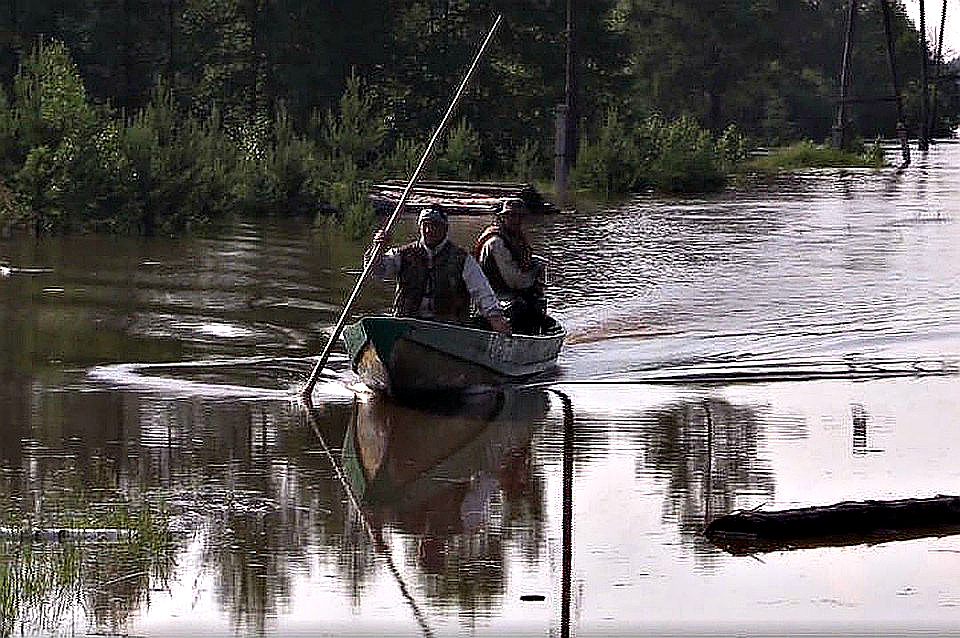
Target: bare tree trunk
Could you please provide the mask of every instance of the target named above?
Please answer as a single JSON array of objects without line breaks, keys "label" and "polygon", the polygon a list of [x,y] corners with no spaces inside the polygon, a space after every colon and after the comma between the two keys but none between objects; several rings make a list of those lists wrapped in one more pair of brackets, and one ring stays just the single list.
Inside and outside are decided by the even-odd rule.
[{"label": "bare tree trunk", "polygon": [[168,45],[167,68],[168,83],[172,88],[173,84],[175,71],[175,42],[176,20],[176,0],[168,0],[167,6],[168,16]]},{"label": "bare tree trunk", "polygon": [[123,0],[122,8],[123,14],[122,22],[124,29],[124,33],[122,45],[123,93],[120,102],[128,113],[132,105],[133,61],[132,20],[132,0]]},{"label": "bare tree trunk", "polygon": [[247,9],[247,19],[250,32],[249,69],[248,90],[249,112],[251,119],[258,114],[259,90],[258,84],[260,65],[260,40],[261,36],[259,27],[260,17],[260,0],[248,0]]}]

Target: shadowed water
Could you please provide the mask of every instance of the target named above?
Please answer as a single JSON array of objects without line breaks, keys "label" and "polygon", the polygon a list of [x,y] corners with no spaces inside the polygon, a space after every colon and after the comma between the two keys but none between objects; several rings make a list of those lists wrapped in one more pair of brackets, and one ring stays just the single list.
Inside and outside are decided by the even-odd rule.
[{"label": "shadowed water", "polygon": [[[86,237],[0,242],[0,422],[0,632],[29,634],[246,635],[516,635],[707,634],[960,632],[960,535],[734,557],[701,536],[708,520],[740,508],[780,509],[858,500],[960,494],[956,419],[960,398],[960,146],[942,142],[904,171],[822,171],[744,182],[711,199],[635,198],[614,207],[530,219],[531,241],[550,261],[551,307],[570,335],[553,376],[516,388],[442,405],[400,405],[357,388],[343,352],[334,352],[308,411],[295,399],[354,281],[363,246],[300,220],[236,221],[201,238],[140,240]],[[356,314],[380,311],[389,305],[391,287],[376,282],[364,293]],[[465,245],[487,220],[455,217],[451,234]],[[110,542],[83,529],[133,528],[133,540]],[[413,231],[406,219],[397,240]]]}]

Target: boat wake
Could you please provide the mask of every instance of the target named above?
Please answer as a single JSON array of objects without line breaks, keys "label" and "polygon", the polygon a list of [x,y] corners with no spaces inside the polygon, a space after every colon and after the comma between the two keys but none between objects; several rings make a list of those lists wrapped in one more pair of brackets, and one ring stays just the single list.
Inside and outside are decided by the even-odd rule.
[{"label": "boat wake", "polygon": [[563,371],[555,378],[529,385],[541,387],[552,385],[585,384],[699,384],[764,383],[821,380],[827,379],[860,380],[906,377],[951,376],[960,375],[960,360],[954,358],[932,359],[894,359],[849,357],[837,360],[787,359],[759,359],[747,361],[725,362],[714,361],[624,372],[609,376],[602,375],[588,379],[569,378]]},{"label": "boat wake", "polygon": [[[117,389],[130,388],[176,398],[201,396],[212,399],[297,401],[298,393],[316,361],[315,357],[301,358],[251,357],[164,363],[132,363],[101,365],[90,369],[87,374],[90,379]],[[354,396],[348,384],[351,380],[339,369],[345,367],[346,357],[331,357],[330,362],[335,368],[324,368],[313,395],[332,400]]]}]

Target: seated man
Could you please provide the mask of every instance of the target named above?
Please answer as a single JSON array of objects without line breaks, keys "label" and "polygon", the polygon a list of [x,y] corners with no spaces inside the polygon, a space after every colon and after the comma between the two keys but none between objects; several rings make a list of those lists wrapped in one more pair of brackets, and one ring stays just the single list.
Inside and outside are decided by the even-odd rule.
[{"label": "seated man", "polygon": [[[503,316],[496,297],[488,281],[474,258],[447,238],[447,216],[439,207],[429,207],[422,210],[418,218],[420,236],[419,240],[384,251],[371,273],[386,279],[395,279],[397,283],[394,310],[394,315],[463,324],[470,322],[471,301],[494,330],[509,334],[511,329]],[[387,238],[381,229],[374,237],[375,246],[364,256],[368,262],[377,247],[381,247]]]},{"label": "seated man", "polygon": [[544,326],[546,317],[545,280],[545,262],[533,254],[522,228],[524,205],[521,199],[507,199],[503,203],[492,224],[480,234],[474,246],[473,253],[498,297],[501,305],[515,332],[527,334],[538,334]]}]

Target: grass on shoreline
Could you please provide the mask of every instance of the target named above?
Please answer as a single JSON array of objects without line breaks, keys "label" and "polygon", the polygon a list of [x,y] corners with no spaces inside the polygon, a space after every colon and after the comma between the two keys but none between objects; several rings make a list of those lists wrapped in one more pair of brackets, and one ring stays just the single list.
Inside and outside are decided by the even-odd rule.
[{"label": "grass on shoreline", "polygon": [[854,151],[840,149],[807,141],[802,141],[789,146],[770,150],[769,154],[751,159],[740,164],[737,172],[748,172],[771,173],[809,168],[885,168],[887,164],[884,152],[878,142]]}]

